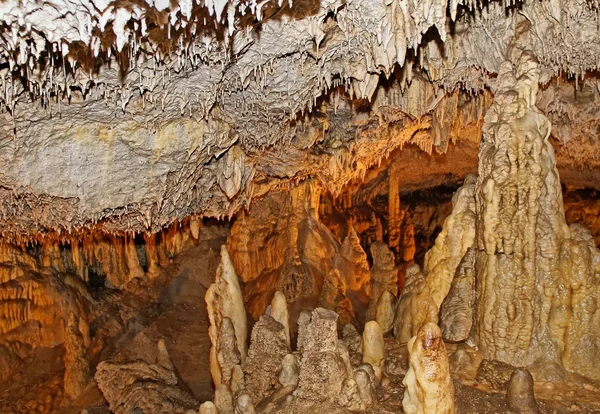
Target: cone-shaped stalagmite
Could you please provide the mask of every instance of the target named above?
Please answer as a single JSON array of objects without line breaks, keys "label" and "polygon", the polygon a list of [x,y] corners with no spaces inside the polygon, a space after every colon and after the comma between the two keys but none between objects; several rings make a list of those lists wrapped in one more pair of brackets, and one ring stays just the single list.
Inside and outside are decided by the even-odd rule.
[{"label": "cone-shaped stalagmite", "polygon": [[376,377],[378,381],[381,379],[382,372],[381,367],[384,357],[384,342],[383,333],[379,325],[376,321],[370,321],[365,324],[363,335],[363,352],[362,359],[363,363],[369,363],[375,371]]},{"label": "cone-shaped stalagmite", "polygon": [[246,313],[237,275],[229,254],[224,244],[221,248],[221,262],[217,269],[215,281],[208,289],[205,296],[208,310],[208,314],[210,322],[209,333],[212,345],[210,353],[210,364],[211,374],[216,387],[222,382],[221,369],[218,359],[218,355],[219,329],[224,318],[229,318],[233,325],[238,350],[240,354],[242,363],[245,361],[247,350],[247,328]]},{"label": "cone-shaped stalagmite", "polygon": [[287,346],[290,347],[291,343],[290,338],[290,325],[288,308],[286,299],[284,294],[280,291],[276,291],[273,298],[269,312],[269,315],[278,322],[283,325],[286,337]]}]

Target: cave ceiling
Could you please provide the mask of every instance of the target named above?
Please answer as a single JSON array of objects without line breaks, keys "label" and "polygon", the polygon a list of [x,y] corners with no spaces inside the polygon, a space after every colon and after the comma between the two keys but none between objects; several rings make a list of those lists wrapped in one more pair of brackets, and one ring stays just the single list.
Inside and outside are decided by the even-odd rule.
[{"label": "cave ceiling", "polygon": [[593,169],[599,165],[597,117],[600,107],[598,11],[595,2],[580,0],[561,1],[489,2],[430,0],[324,0],[320,1],[166,0],[113,1],[97,0],[5,0],[0,5],[0,228],[3,236],[22,237],[56,231],[69,232],[94,227],[107,232],[156,230],[189,215],[228,217],[271,189],[285,189],[310,176],[335,195],[408,143],[429,154],[442,154],[458,142],[470,149],[468,157],[454,155],[457,164],[475,154],[482,136],[481,127],[500,65],[518,51],[531,50],[541,65],[537,106],[550,120],[561,173],[576,183],[579,169],[587,168],[586,184],[597,182]]}]

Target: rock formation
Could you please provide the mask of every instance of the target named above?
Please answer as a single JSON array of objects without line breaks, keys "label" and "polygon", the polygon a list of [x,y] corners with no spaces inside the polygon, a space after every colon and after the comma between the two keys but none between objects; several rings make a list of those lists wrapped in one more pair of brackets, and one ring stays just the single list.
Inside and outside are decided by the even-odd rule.
[{"label": "rock formation", "polygon": [[398,292],[398,286],[397,281],[398,271],[395,265],[395,260],[394,255],[389,249],[387,245],[383,243],[373,243],[370,248],[373,259],[373,265],[371,269],[371,288],[368,307],[366,316],[368,320],[375,320],[377,304],[383,292],[388,291],[396,296]]},{"label": "rock formation", "polygon": [[83,334],[79,328],[80,323],[78,317],[72,312],[68,318],[65,334],[65,354],[63,358],[65,367],[64,382],[65,395],[72,400],[76,399],[86,387],[91,379],[89,362]]},{"label": "rock formation", "polygon": [[[241,362],[244,363],[247,355],[247,328],[246,313],[237,275],[233,263],[225,245],[221,249],[221,261],[216,274],[215,281],[206,292],[206,301],[210,323],[209,334],[212,345],[210,353],[210,367],[215,387],[219,386],[223,380],[223,368],[219,362],[220,344],[230,344],[228,352],[232,353],[239,352]],[[225,318],[229,319],[233,328],[237,350],[233,348],[226,336],[231,334],[222,326]],[[221,356],[227,360],[236,357],[229,357]],[[229,322],[225,322],[226,327]]]},{"label": "rock formation", "polygon": [[512,63],[504,62],[495,88],[496,100],[486,115],[476,191],[477,212],[478,216],[476,245],[479,250],[476,261],[476,291],[477,299],[474,318],[474,337],[485,357],[497,359],[516,366],[529,365],[540,359],[562,363],[567,370],[596,379],[600,378],[600,371],[590,362],[598,358],[597,347],[591,345],[599,340],[595,322],[600,314],[586,305],[597,298],[600,287],[593,275],[600,258],[589,232],[577,226],[567,227],[562,204],[562,194],[553,150],[548,140],[551,130],[549,121],[535,106],[540,73],[539,64],[531,52],[516,47],[511,52]]},{"label": "rock formation", "polygon": [[521,414],[536,414],[540,412],[536,402],[533,387],[534,383],[531,375],[528,370],[519,368],[512,373],[508,386],[507,393],[507,402],[510,409]]},{"label": "rock formation", "polygon": [[337,316],[335,312],[320,308],[316,308],[312,313],[310,320],[298,321],[304,325],[299,330],[298,343],[302,353],[302,357],[300,361],[300,371],[298,387],[296,393],[298,397],[315,403],[333,401],[337,400],[344,381],[351,371],[351,367],[344,360],[340,352],[340,346],[337,335]]},{"label": "rock formation", "polygon": [[256,323],[253,327],[248,355],[244,369],[246,376],[246,389],[254,404],[258,403],[273,392],[279,386],[279,375],[284,358],[290,351],[288,345],[284,326],[268,315],[263,315]]},{"label": "rock formation", "polygon": [[375,319],[379,325],[383,333],[383,334],[387,334],[393,328],[393,324],[395,315],[396,305],[396,297],[387,290],[383,292],[378,301],[376,309],[376,315]]},{"label": "rock formation", "polygon": [[427,288],[426,277],[421,270],[418,265],[414,264],[408,267],[406,271],[405,287],[399,299],[394,320],[394,335],[397,341],[401,343],[407,343],[412,337],[416,335],[421,326],[428,322],[437,324],[438,320],[438,309],[433,300],[433,296]]},{"label": "rock formation", "polygon": [[435,413],[446,414],[451,414],[455,412],[454,389],[450,373],[448,360],[440,329],[432,323],[426,323],[419,330],[416,336],[411,339],[408,344],[409,356],[409,369],[403,381],[406,388],[402,404],[405,414],[431,414]]},{"label": "rock formation", "polygon": [[346,283],[337,269],[332,269],[325,277],[319,300],[318,305],[323,308],[335,311],[339,317],[339,324],[344,325],[356,321],[353,305],[346,295]]},{"label": "rock formation", "polygon": [[376,378],[378,382],[381,380],[382,372],[381,370],[384,357],[384,342],[383,333],[379,324],[375,321],[370,321],[365,324],[363,335],[362,362],[370,364],[374,369]]},{"label": "rock formation", "polygon": [[196,410],[198,403],[190,396],[177,387],[177,378],[174,372],[161,366],[140,361],[119,364],[105,361],[98,364],[95,377],[99,387],[109,404],[110,410],[117,414],[125,414],[140,410],[145,413],[158,412],[184,413],[191,409]]},{"label": "rock formation", "polygon": [[440,320],[440,327],[445,341],[452,342],[459,342],[467,340],[473,323],[473,310],[475,298],[475,264],[476,252],[473,248],[469,248],[458,266],[455,274],[448,294],[442,303],[439,316]]},{"label": "rock formation", "polygon": [[289,349],[291,347],[290,332],[290,319],[286,300],[284,295],[280,291],[276,291],[273,297],[269,311],[269,315],[283,326],[286,338],[286,342]]},{"label": "rock formation", "polygon": [[360,241],[352,226],[348,235],[344,240],[339,251],[334,258],[334,267],[339,270],[345,279],[348,288],[354,291],[363,290],[368,294],[370,290],[369,282],[371,278],[366,254],[362,248]]},{"label": "rock formation", "polygon": [[71,313],[86,320],[89,306],[94,302],[84,282],[72,274],[63,274],[50,267],[42,267],[34,257],[9,244],[0,243],[0,335],[0,343],[25,343],[34,347],[45,346],[52,346],[65,342],[66,330]]}]

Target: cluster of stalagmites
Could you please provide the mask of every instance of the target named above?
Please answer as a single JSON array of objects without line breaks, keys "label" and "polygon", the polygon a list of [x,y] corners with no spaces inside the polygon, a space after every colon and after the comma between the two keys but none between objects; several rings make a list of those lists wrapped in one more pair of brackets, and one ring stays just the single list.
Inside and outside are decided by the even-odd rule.
[{"label": "cluster of stalagmites", "polygon": [[[290,321],[288,307],[284,294],[278,291],[274,294],[272,302],[254,325],[248,348],[245,342],[246,334],[246,317],[237,275],[227,249],[223,246],[216,279],[207,292],[206,299],[211,323],[210,334],[212,344],[210,367],[216,389],[214,401],[204,403],[200,408],[201,413],[217,412],[222,413],[293,412],[304,407],[340,407],[351,411],[368,412],[378,403],[377,388],[386,383],[384,333],[392,327],[395,296],[384,289],[374,307],[374,318],[365,324],[362,337],[352,324],[344,324],[342,337],[338,338],[339,316],[335,311],[319,307],[311,311],[301,311],[297,321],[297,338],[295,350],[290,342]],[[406,392],[404,405],[407,412],[429,412],[454,413],[453,389],[445,347],[438,327],[430,324],[421,329],[409,344],[411,363],[405,380]]]}]

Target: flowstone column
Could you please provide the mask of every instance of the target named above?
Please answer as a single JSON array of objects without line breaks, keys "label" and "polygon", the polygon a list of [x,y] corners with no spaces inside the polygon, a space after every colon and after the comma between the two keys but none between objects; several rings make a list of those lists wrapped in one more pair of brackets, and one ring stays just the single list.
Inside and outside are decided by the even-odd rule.
[{"label": "flowstone column", "polygon": [[[484,139],[480,150],[479,175],[476,186],[476,243],[478,250],[476,261],[476,304],[473,331],[474,337],[485,357],[498,360],[517,366],[552,363],[592,377],[596,375],[583,361],[572,361],[570,348],[576,347],[578,356],[582,352],[590,359],[594,359],[594,346],[586,346],[581,342],[598,343],[598,334],[591,324],[576,328],[582,320],[591,321],[599,316],[597,311],[591,310],[585,303],[598,295],[598,283],[594,282],[594,270],[598,252],[585,241],[585,232],[580,235],[568,227],[565,220],[560,182],[553,149],[548,140],[551,127],[549,121],[535,106],[539,80],[539,66],[532,53],[525,50],[514,65],[506,61],[501,67],[496,86],[494,102],[486,115],[483,129]],[[575,250],[580,250],[577,268],[568,262]],[[586,294],[577,299],[577,294],[585,290]]]}]

